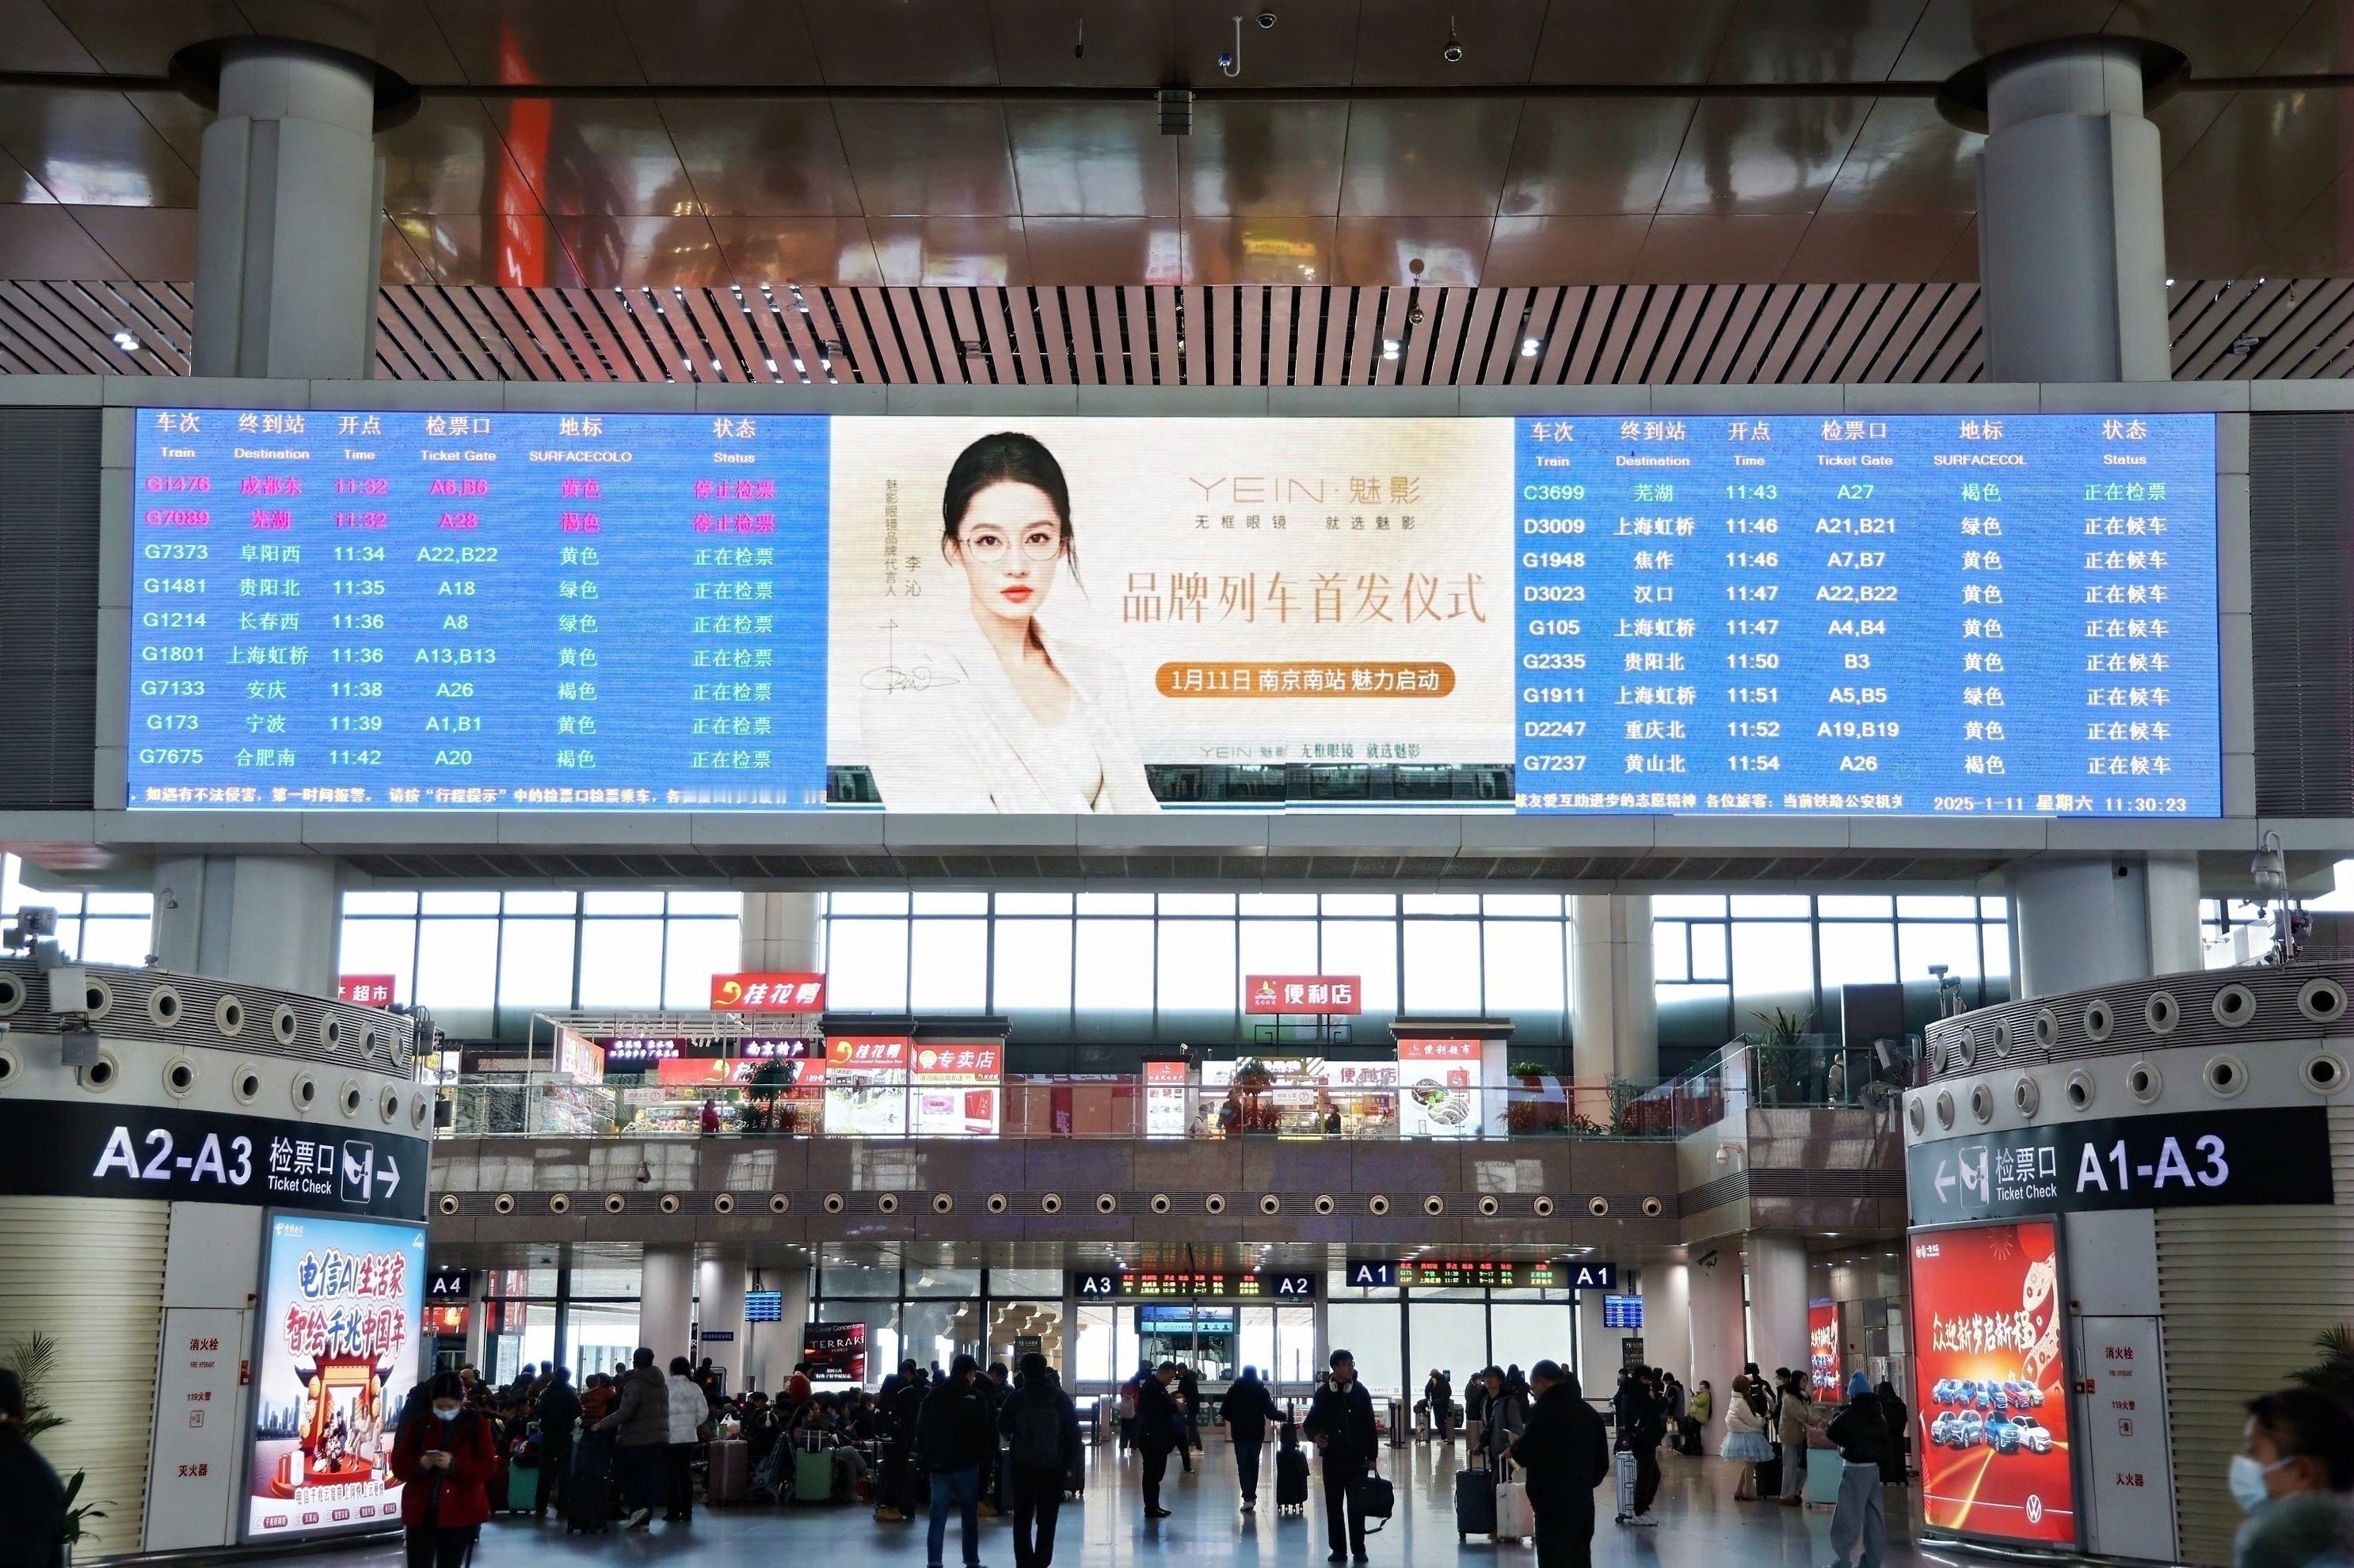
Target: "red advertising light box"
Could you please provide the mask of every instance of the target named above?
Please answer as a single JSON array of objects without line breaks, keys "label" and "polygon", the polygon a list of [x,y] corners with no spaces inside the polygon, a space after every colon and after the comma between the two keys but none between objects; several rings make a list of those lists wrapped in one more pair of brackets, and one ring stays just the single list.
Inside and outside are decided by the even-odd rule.
[{"label": "red advertising light box", "polygon": [[337,980],[338,1001],[349,1004],[376,1008],[387,1008],[392,1005],[396,993],[397,977],[389,974],[352,974],[339,976]]},{"label": "red advertising light box", "polygon": [[1928,1527],[2001,1541],[2073,1548],[2078,1533],[2061,1307],[2062,1301],[2057,1218],[2041,1217],[1914,1232],[1908,1236],[1915,1340],[1914,1405],[1914,1444],[1922,1464],[1925,1517]]},{"label": "red advertising light box", "polygon": [[1248,1014],[1312,1013],[1357,1015],[1362,1012],[1363,991],[1361,976],[1255,975],[1246,977],[1244,1012]]}]

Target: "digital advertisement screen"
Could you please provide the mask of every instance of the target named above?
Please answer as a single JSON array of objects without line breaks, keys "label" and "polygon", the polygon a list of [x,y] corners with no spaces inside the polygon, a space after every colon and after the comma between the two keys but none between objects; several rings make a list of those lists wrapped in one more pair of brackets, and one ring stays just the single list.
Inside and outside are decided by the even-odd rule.
[{"label": "digital advertisement screen", "polygon": [[1925,1523],[1934,1528],[2009,1542],[2073,1546],[2077,1539],[2075,1485],[2071,1461],[2068,1388],[2062,1351],[2062,1291],[2056,1217],[1912,1232],[1908,1238],[1916,1340],[1913,1407]]},{"label": "digital advertisement screen", "polygon": [[143,408],[133,474],[128,804],[143,809],[823,810],[832,767],[854,780],[842,809],[959,812],[1157,811],[1151,767],[1509,767],[1520,811],[1758,814],[2218,816],[2221,810],[2214,417],[2204,415],[1163,419],[409,413]]},{"label": "digital advertisement screen", "polygon": [[811,1323],[805,1326],[802,1361],[807,1364],[812,1383],[864,1383],[867,1353],[867,1325],[862,1321],[838,1324]]},{"label": "digital advertisement screen", "polygon": [[392,1222],[272,1214],[269,1230],[253,1368],[254,1425],[244,1529],[246,1541],[388,1528],[398,1518],[400,1486],[390,1475],[389,1459],[402,1404],[418,1380],[427,1274],[423,1226]]}]

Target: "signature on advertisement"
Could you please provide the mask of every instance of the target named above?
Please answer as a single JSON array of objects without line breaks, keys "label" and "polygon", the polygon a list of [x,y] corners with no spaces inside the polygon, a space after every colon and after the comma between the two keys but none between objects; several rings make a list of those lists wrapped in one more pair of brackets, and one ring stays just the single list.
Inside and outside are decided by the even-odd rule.
[{"label": "signature on advertisement", "polygon": [[960,678],[951,671],[936,669],[927,664],[907,666],[886,663],[868,669],[860,678],[860,687],[869,691],[922,691],[960,683]]}]

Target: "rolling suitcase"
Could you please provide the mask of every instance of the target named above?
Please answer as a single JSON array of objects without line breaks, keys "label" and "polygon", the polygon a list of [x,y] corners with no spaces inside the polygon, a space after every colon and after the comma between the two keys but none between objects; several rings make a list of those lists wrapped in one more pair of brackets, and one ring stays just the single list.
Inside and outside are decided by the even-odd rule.
[{"label": "rolling suitcase", "polygon": [[[1493,1535],[1497,1541],[1533,1539],[1533,1516],[1527,1496],[1525,1482],[1508,1478],[1500,1481],[1495,1490]],[[1512,1473],[1508,1467],[1499,1473],[1508,1477]]]},{"label": "rolling suitcase", "polygon": [[1468,1467],[1458,1471],[1455,1477],[1455,1511],[1459,1542],[1473,1533],[1494,1534],[1497,1529],[1497,1490],[1494,1475],[1485,1470]]},{"label": "rolling suitcase", "polygon": [[749,1466],[748,1446],[741,1440],[719,1440],[708,1444],[705,1485],[705,1502],[714,1508],[742,1503],[748,1492]]},{"label": "rolling suitcase", "polygon": [[835,1467],[832,1451],[799,1449],[793,1453],[793,1499],[797,1505],[816,1506],[832,1503]]},{"label": "rolling suitcase", "polygon": [[612,1517],[610,1480],[605,1473],[592,1474],[576,1471],[568,1486],[565,1512],[566,1533],[582,1532],[605,1533],[610,1530]]},{"label": "rolling suitcase", "polygon": [[510,1460],[504,1507],[510,1512],[530,1512],[535,1509],[540,1471],[537,1463],[525,1465],[519,1459]]},{"label": "rolling suitcase", "polygon": [[1631,1450],[1622,1448],[1613,1456],[1617,1522],[1625,1523],[1631,1521],[1635,1516],[1635,1498],[1637,1483],[1637,1457]]},{"label": "rolling suitcase", "polygon": [[1803,1489],[1805,1504],[1837,1507],[1845,1465],[1837,1450],[1819,1450],[1809,1452]]},{"label": "rolling suitcase", "polygon": [[1278,1511],[1288,1510],[1304,1510],[1308,1500],[1310,1467],[1306,1453],[1296,1446],[1278,1450],[1276,1465],[1276,1499]]},{"label": "rolling suitcase", "polygon": [[1777,1452],[1775,1457],[1756,1462],[1755,1487],[1760,1498],[1771,1499],[1778,1496],[1782,1486],[1782,1460]]}]

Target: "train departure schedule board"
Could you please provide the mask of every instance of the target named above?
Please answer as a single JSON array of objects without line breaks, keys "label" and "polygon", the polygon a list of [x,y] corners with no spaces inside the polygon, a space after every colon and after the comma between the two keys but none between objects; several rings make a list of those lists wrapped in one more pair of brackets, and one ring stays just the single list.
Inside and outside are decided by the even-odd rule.
[{"label": "train departure schedule board", "polygon": [[1510,767],[1522,812],[2211,817],[2221,814],[2214,417],[2206,415],[1147,419],[139,409],[131,527],[127,804],[137,810],[822,810],[833,768],[891,811],[1159,811],[1155,774],[1174,766]]}]

